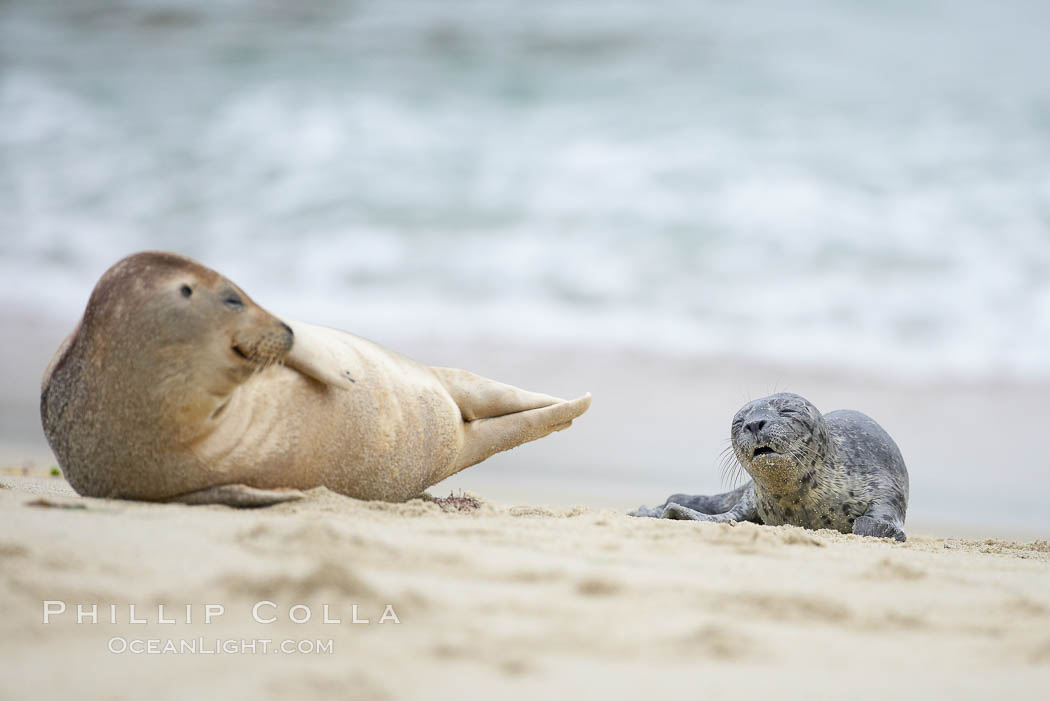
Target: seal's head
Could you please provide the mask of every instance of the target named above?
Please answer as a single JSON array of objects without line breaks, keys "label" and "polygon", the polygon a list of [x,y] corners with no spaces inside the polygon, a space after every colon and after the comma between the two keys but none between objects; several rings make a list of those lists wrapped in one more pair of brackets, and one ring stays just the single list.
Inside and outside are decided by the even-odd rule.
[{"label": "seal's head", "polygon": [[786,493],[798,489],[810,473],[815,462],[822,460],[830,445],[830,436],[825,422],[819,410],[803,397],[790,393],[779,393],[760,399],[751,401],[737,412],[731,425],[731,441],[736,458],[759,486],[776,493]]},{"label": "seal's head", "polygon": [[289,327],[254,303],[242,290],[218,273],[190,259],[167,252],[143,252],[127,257],[110,268],[95,287],[86,310],[81,333],[93,339],[99,353],[109,350],[122,356],[135,355],[154,356],[166,370],[157,374],[168,376],[190,368],[207,369],[209,390],[217,394],[228,391],[227,383],[238,384],[262,367],[281,361],[292,347],[294,338]]},{"label": "seal's head", "polygon": [[83,398],[82,409],[104,418],[113,429],[127,431],[130,424],[148,422],[170,429],[175,440],[190,439],[206,429],[208,419],[217,418],[231,393],[260,370],[283,360],[294,344],[292,329],[253,302],[242,290],[220,274],[188,258],[165,252],[142,252],[119,261],[104,274],[92,292],[81,323],[64,358],[57,361],[50,383],[71,384],[70,394],[89,393],[94,396]]},{"label": "seal's head", "polygon": [[127,257],[110,268],[96,284],[77,330],[62,345],[45,372],[41,396],[41,413],[45,433],[70,483],[83,495],[158,498],[189,490],[195,464],[207,462],[203,444],[223,426],[229,404],[262,370],[285,359],[294,344],[293,332],[286,324],[254,303],[244,292],[220,274],[188,258],[165,252],[143,252]]}]

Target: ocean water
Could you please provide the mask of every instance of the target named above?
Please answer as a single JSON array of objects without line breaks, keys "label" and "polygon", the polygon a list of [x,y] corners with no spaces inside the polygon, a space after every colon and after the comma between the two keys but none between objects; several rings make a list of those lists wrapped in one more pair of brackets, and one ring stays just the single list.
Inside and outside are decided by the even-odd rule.
[{"label": "ocean water", "polygon": [[21,0],[0,7],[0,304],[74,318],[97,278],[117,258],[139,249],[167,248],[191,255],[221,270],[274,311],[388,340],[394,334],[481,336],[526,342],[742,355],[760,360],[845,367],[909,376],[1050,378],[1050,4],[1043,2],[703,2],[317,1],[312,2]]}]

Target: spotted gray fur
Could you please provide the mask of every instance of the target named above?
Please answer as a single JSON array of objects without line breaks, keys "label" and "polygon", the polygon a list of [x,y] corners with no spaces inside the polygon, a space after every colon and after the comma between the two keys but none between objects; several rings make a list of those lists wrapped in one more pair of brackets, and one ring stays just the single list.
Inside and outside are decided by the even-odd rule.
[{"label": "spotted gray fur", "polygon": [[771,525],[789,524],[812,529],[826,528],[848,533],[905,540],[904,525],[908,499],[909,482],[905,463],[895,442],[874,420],[855,410],[837,410],[824,415],[811,403],[797,394],[780,393],[747,403],[734,417],[731,429],[731,445],[734,457],[753,480],[728,493],[710,496],[671,495],[663,505],[653,508],[643,506],[630,513],[635,516],[720,522],[747,521]]}]

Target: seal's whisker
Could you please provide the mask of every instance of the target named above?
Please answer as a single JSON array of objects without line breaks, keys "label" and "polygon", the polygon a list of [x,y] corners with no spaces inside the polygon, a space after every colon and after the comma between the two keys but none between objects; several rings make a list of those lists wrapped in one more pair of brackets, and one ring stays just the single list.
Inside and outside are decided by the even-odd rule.
[{"label": "seal's whisker", "polygon": [[720,461],[720,469],[721,481],[723,485],[729,484],[732,487],[736,485],[745,471],[736,456],[734,446],[731,445],[722,451]]},{"label": "seal's whisker", "polygon": [[747,478],[747,474],[746,471],[741,463],[737,462],[735,468],[732,483],[734,486],[742,480]]}]

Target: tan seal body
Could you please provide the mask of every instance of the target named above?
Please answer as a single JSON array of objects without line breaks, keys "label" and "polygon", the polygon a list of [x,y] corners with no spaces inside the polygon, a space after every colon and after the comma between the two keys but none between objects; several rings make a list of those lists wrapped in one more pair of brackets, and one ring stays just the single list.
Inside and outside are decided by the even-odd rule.
[{"label": "tan seal body", "polygon": [[427,367],[354,335],[272,316],[219,274],[187,258],[168,253],[149,252],[132,255],[111,267],[95,287],[80,325],[60,346],[44,374],[40,408],[44,431],[67,479],[79,493],[90,496],[258,506],[299,496],[294,490],[323,486],[356,498],[401,501],[417,495],[429,486],[493,454],[567,427],[590,406],[589,394],[570,402],[512,387],[461,370]]}]

